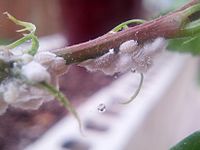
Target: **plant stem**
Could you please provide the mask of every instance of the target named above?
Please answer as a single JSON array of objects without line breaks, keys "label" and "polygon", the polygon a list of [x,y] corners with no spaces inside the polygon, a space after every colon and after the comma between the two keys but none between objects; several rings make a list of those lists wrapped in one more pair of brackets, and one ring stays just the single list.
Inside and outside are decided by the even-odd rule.
[{"label": "plant stem", "polygon": [[[78,63],[88,59],[92,59],[101,56],[109,51],[109,49],[118,47],[124,42],[128,40],[134,39],[135,40],[140,44],[158,37],[163,37],[168,39],[172,38],[188,36],[183,32],[182,28],[186,21],[188,17],[189,11],[192,10],[195,12],[199,9],[199,7],[195,7],[195,11],[193,6],[199,3],[199,0],[193,0],[180,9],[154,20],[132,27],[129,28],[116,33],[108,33],[100,37],[90,41],[75,45],[59,49],[53,50],[53,52],[59,56],[61,56],[66,60],[66,64]],[[187,13],[185,13],[185,10],[187,10]]]},{"label": "plant stem", "polygon": [[31,36],[29,35],[27,36],[25,36],[14,42],[6,46],[6,48],[11,49],[15,48],[16,47],[27,41],[31,39]]}]

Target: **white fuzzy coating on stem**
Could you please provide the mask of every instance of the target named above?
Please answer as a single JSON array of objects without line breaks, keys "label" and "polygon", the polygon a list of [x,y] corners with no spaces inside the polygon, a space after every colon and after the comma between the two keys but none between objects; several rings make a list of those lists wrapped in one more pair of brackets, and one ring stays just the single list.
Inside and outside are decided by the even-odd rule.
[{"label": "white fuzzy coating on stem", "polygon": [[153,63],[153,59],[155,55],[161,52],[162,52],[162,50],[166,48],[167,43],[165,39],[161,37],[159,37],[151,41],[147,42],[142,45],[138,45],[137,41],[133,40],[129,40],[121,44],[119,48],[120,51],[117,54],[109,52],[100,57],[96,59],[88,60],[81,63],[79,65],[84,67],[88,70],[92,72],[97,71],[101,71],[105,73],[107,75],[113,75],[116,73],[124,73],[128,71],[135,70],[140,73],[145,73],[150,68]]},{"label": "white fuzzy coating on stem", "polygon": [[48,65],[49,67],[49,64],[53,62],[55,60],[56,56],[55,54],[47,51],[40,51],[42,52],[38,52],[34,57],[34,60],[39,63],[47,67]]},{"label": "white fuzzy coating on stem", "polygon": [[53,99],[53,96],[49,95],[50,94],[43,90],[42,90],[39,88],[25,84],[24,82],[18,79],[11,79],[3,81],[3,85],[2,83],[0,87],[0,92],[2,96],[2,98],[0,102],[0,115],[5,112],[9,105],[13,107],[24,109],[38,109],[44,101],[51,100]]},{"label": "white fuzzy coating on stem", "polygon": [[51,75],[55,76],[59,76],[67,72],[68,71],[68,67],[65,63],[65,62],[64,58],[56,56],[55,54],[47,51],[43,51],[39,52],[35,55],[34,60],[35,61],[41,64],[46,68],[47,68]]}]

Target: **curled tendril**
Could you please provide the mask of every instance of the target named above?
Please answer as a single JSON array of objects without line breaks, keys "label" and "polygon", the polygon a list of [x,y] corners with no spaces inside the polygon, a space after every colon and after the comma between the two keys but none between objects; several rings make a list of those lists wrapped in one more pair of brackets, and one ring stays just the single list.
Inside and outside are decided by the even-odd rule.
[{"label": "curled tendril", "polygon": [[131,19],[133,20],[129,20],[122,23],[117,26],[110,31],[110,33],[113,33],[121,31],[119,30],[127,29],[128,27],[128,25],[135,24],[141,24],[147,22],[145,20],[139,19]]},{"label": "curled tendril", "polygon": [[39,47],[39,42],[37,36],[35,36],[36,26],[34,24],[27,22],[21,21],[17,19],[13,16],[8,13],[9,12],[4,12],[5,16],[6,14],[8,18],[9,19],[17,25],[23,26],[24,28],[16,31],[18,32],[22,32],[27,31],[31,32],[28,34],[22,34],[25,36],[20,39],[6,46],[8,49],[12,49],[20,45],[29,40],[30,40],[32,41],[32,45],[30,49],[26,51],[28,52],[27,53],[34,56],[36,54]]},{"label": "curled tendril", "polygon": [[140,74],[140,82],[137,89],[134,94],[135,95],[132,95],[128,101],[122,102],[120,103],[123,104],[127,104],[133,101],[138,95],[141,89],[143,83],[144,77],[144,76],[141,72]]},{"label": "curled tendril", "polygon": [[[110,33],[115,33],[128,28],[128,25],[135,24],[133,23],[140,24],[144,23],[147,21],[140,19],[131,19],[133,20],[129,20],[120,24],[110,31]],[[129,100],[124,102],[119,102],[122,104],[127,104],[131,102],[136,98],[140,91],[143,83],[144,76],[141,72],[140,74],[140,82],[138,87],[134,94],[131,96]]]}]

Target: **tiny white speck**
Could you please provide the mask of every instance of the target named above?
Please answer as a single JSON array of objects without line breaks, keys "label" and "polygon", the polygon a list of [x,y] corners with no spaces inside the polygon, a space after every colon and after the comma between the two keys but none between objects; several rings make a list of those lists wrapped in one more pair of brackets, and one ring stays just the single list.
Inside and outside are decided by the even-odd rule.
[{"label": "tiny white speck", "polygon": [[112,54],[114,54],[114,49],[109,49],[109,53]]}]

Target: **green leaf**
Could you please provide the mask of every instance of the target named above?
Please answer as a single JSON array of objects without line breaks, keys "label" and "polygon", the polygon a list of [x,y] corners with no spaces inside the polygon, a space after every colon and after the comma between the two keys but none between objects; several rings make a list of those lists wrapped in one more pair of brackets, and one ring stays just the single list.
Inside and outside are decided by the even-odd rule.
[{"label": "green leaf", "polygon": [[198,131],[190,135],[181,141],[169,150],[200,150],[200,131]]},{"label": "green leaf", "polygon": [[44,82],[40,83],[39,85],[45,89],[52,95],[62,104],[63,104],[64,107],[74,116],[78,123],[80,132],[81,133],[83,134],[82,130],[82,126],[81,121],[78,115],[78,114],[75,109],[72,105],[68,98],[54,86],[48,83]]},{"label": "green leaf", "polygon": [[[183,24],[180,35],[182,36],[182,38],[178,38],[170,39],[169,42],[168,49],[175,51],[184,52],[188,52],[194,55],[199,55],[200,53],[200,20],[199,18],[195,20],[192,20],[188,22],[188,20],[187,18]],[[186,9],[184,13],[188,15],[188,17],[192,15],[195,15],[195,13],[199,12],[200,8],[200,3],[193,6],[188,9]]]},{"label": "green leaf", "polygon": [[5,16],[6,14],[7,16],[10,20],[16,24],[25,27],[23,29],[17,30],[17,32],[21,32],[28,31],[31,33],[34,33],[36,30],[36,26],[34,24],[27,22],[21,21],[17,19],[13,16],[8,13],[9,12],[4,12]]},{"label": "green leaf", "polygon": [[36,26],[34,24],[27,22],[22,21],[17,19],[13,16],[8,13],[9,12],[4,12],[5,16],[6,14],[7,16],[10,20],[16,24],[24,27],[23,29],[17,30],[17,32],[21,32],[28,31],[31,33],[27,34],[22,34],[25,36],[20,39],[8,45],[7,46],[8,49],[11,49],[16,47],[20,45],[29,40],[33,41],[32,42],[31,48],[27,50],[27,54],[28,52],[29,54],[34,56],[36,53],[39,47],[39,42],[37,36],[35,36]]},{"label": "green leaf", "polygon": [[200,34],[196,35],[193,37],[178,38],[174,39],[170,39],[169,42],[168,46],[167,48],[171,51],[175,51],[187,53],[190,53],[194,55],[200,55]]}]

